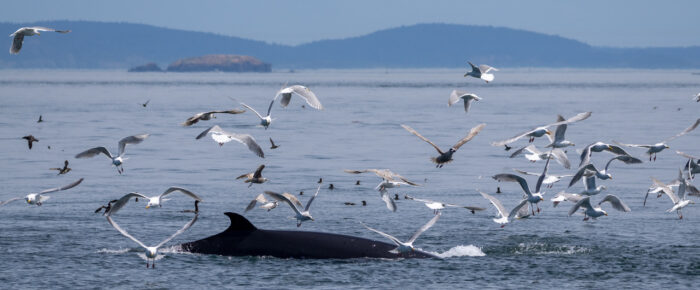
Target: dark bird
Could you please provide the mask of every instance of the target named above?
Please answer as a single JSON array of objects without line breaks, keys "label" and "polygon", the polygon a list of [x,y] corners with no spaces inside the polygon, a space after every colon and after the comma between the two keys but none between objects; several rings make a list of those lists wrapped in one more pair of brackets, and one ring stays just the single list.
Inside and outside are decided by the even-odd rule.
[{"label": "dark bird", "polygon": [[95,210],[95,213],[98,213],[104,209],[104,215],[107,215],[111,209],[112,204],[117,202],[119,200],[110,200],[106,206],[104,206],[104,205]]},{"label": "dark bird", "polygon": [[262,176],[262,172],[265,167],[264,163],[258,167],[255,172],[253,172],[241,175],[235,179],[239,179],[246,178],[245,183],[249,183],[251,184],[247,187],[251,187],[254,183],[261,184],[269,180],[268,179],[263,177]]},{"label": "dark bird", "polygon": [[299,195],[303,195],[304,192],[302,191],[300,191]]},{"label": "dark bird", "polygon": [[276,145],[272,139],[270,138],[269,138],[271,145],[270,149],[275,149],[279,147],[279,145]]},{"label": "dark bird", "polygon": [[39,140],[40,139],[36,139],[33,135],[28,135],[21,138],[27,140],[28,144],[28,148],[32,150],[33,142],[38,142]]},{"label": "dark bird", "polygon": [[446,152],[443,152],[439,147],[429,140],[421,135],[416,131],[410,127],[405,125],[400,125],[409,132],[413,134],[429,144],[435,148],[440,155],[436,157],[431,158],[434,163],[436,163],[436,168],[441,168],[444,164],[452,161],[452,155],[463,145],[469,141],[473,138],[484,128],[486,124],[479,124],[470,130],[467,136],[466,136],[460,140]]},{"label": "dark bird", "polygon": [[512,147],[507,145],[508,144],[504,144],[505,148],[505,151],[508,151],[512,149]]},{"label": "dark bird", "polygon": [[37,122],[38,123],[44,122],[43,121],[42,116],[41,114]]},{"label": "dark bird", "polygon": [[200,112],[189,118],[184,122],[181,124],[184,126],[190,126],[200,121],[200,120],[204,121],[209,120],[212,118],[216,118],[215,114],[240,114],[245,112],[245,110],[231,109],[233,110],[224,110],[204,112]]},{"label": "dark bird", "polygon": [[398,194],[395,194],[394,199],[395,200],[399,200],[399,198]]},{"label": "dark bird", "polygon": [[328,188],[328,189],[333,190],[335,189],[334,185],[331,183]]},{"label": "dark bird", "polygon": [[351,202],[344,202],[344,205],[347,205],[352,206],[357,205],[355,203]]},{"label": "dark bird", "polygon": [[362,205],[365,206],[367,205],[367,202],[364,200],[362,200]]},{"label": "dark bird", "polygon": [[141,106],[146,107],[147,107],[147,106],[150,101],[150,99],[148,100],[144,103],[140,103]]},{"label": "dark bird", "polygon": [[323,180],[321,177],[317,182],[318,184],[319,182],[319,184],[323,182]]},{"label": "dark bird", "polygon": [[198,204],[200,202],[199,200],[195,200],[194,203],[194,210],[184,210],[181,212],[186,213],[193,213],[197,214],[199,213]]},{"label": "dark bird", "polygon": [[356,185],[360,185],[360,180],[357,180],[355,184]]},{"label": "dark bird", "polygon": [[64,166],[61,168],[50,168],[50,170],[57,170],[59,171],[58,175],[65,174],[72,170],[71,169],[68,165],[69,164],[68,160],[65,160],[64,162]]}]

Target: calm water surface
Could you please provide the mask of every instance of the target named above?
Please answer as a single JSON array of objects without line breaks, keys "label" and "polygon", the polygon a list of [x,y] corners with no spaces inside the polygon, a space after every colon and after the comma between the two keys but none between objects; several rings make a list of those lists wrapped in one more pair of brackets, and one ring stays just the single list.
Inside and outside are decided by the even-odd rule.
[{"label": "calm water surface", "polygon": [[[656,143],[681,131],[700,116],[700,105],[690,100],[700,89],[700,76],[684,71],[502,69],[491,84],[463,77],[463,70],[306,70],[298,73],[240,74],[210,73],[188,74],[131,74],[119,71],[60,71],[0,70],[0,174],[0,201],[65,184],[84,176],[84,183],[69,191],[56,193],[41,208],[17,202],[0,207],[0,285],[4,288],[311,288],[442,288],[454,285],[467,288],[672,288],[693,288],[700,274],[700,207],[691,205],[684,211],[684,220],[664,211],[672,206],[666,196],[641,205],[652,175],[664,181],[673,180],[684,161],[674,150],[700,155],[700,130],[670,142],[671,149],[658,154],[658,161],[635,165],[612,164],[613,180],[601,182],[633,208],[631,213],[621,213],[604,206],[610,215],[593,222],[583,222],[580,216],[567,217],[568,204],[553,208],[550,202],[541,203],[542,214],[501,227],[492,221],[497,212],[475,189],[493,193],[498,185],[490,176],[517,168],[538,173],[545,164],[507,158],[508,152],[488,144],[541,124],[553,122],[558,113],[568,117],[583,111],[593,111],[591,119],[569,126],[567,136],[578,145],[567,152],[576,167],[576,150],[592,142],[617,140],[628,143]],[[394,189],[392,193],[488,208],[474,215],[462,209],[445,210],[437,224],[418,239],[416,246],[447,258],[440,260],[301,260],[254,257],[237,258],[179,253],[171,246],[153,270],[146,271],[141,248],[119,234],[94,209],[133,190],[153,196],[172,186],[186,187],[204,197],[199,221],[188,231],[171,242],[172,246],[218,233],[229,225],[223,211],[242,212],[249,201],[264,190],[308,193],[300,197],[305,202],[323,176],[324,187],[310,210],[317,221],[303,223],[301,230],[339,233],[383,240],[360,225],[361,221],[405,240],[433,215],[423,204],[399,199],[397,213],[389,212],[373,188],[380,180],[374,175],[349,175],[342,169],[388,168],[424,185],[419,187]],[[116,217],[122,226],[150,245],[161,241],[190,219],[178,211],[191,208],[190,200],[177,195],[161,209],[143,210],[144,203],[132,203]],[[305,84],[314,91],[327,109],[320,111],[300,107],[304,103],[295,96],[286,110],[277,105],[272,109],[273,125],[267,130],[257,126],[255,114],[226,115],[185,128],[179,124],[196,112],[241,107],[231,97],[264,112],[274,94],[285,82]],[[125,174],[119,175],[106,158],[74,159],[75,154],[92,147],[105,146],[114,152],[121,137],[143,133],[153,134],[141,144],[126,147]],[[398,125],[408,124],[446,150],[482,121],[488,126],[454,155],[455,161],[438,170],[428,159],[437,152]],[[214,123],[231,132],[252,134],[265,148],[266,159],[258,158],[235,141],[220,147],[209,138],[195,141],[194,137]],[[246,214],[253,224],[263,229],[296,229],[291,210],[283,205],[273,211],[253,210]],[[453,88],[472,92],[482,97],[466,115],[461,106],[447,107],[447,99]],[[234,177],[254,170],[261,163],[270,182],[249,187]],[[505,183],[498,197],[508,209],[517,204],[522,193],[516,183]],[[74,171],[60,176],[47,168],[60,166],[68,158]],[[20,137],[31,133],[40,140],[31,151]],[[566,188],[567,179],[547,190],[546,199]],[[602,168],[611,154],[594,154],[593,162]],[[574,173],[553,163],[550,173]],[[268,150],[270,136],[281,146],[275,150]],[[630,148],[631,153],[647,161],[641,149]],[[367,207],[342,204],[367,200]],[[579,183],[567,191],[583,190]],[[546,145],[546,140],[536,140],[538,146]],[[40,114],[46,122],[35,123]],[[149,107],[138,105],[150,99]],[[337,189],[326,189],[331,182]]]}]

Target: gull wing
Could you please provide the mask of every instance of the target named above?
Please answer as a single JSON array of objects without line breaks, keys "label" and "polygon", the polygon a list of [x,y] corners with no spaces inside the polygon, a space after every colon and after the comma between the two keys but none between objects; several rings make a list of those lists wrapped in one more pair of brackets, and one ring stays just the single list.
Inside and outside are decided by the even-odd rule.
[{"label": "gull wing", "polygon": [[528,172],[513,168],[513,170],[519,173],[524,175],[528,175],[539,176],[540,174],[541,173]]},{"label": "gull wing", "polygon": [[590,144],[583,149],[580,156],[580,162],[579,167],[583,166],[582,165],[590,163],[591,151],[591,147],[595,145],[597,142]]},{"label": "gull wing", "polygon": [[438,213],[430,220],[413,234],[406,243],[408,244],[412,244],[420,235],[434,225],[440,217],[441,215],[442,214]]},{"label": "gull wing", "polygon": [[132,192],[123,196],[118,200],[114,203],[112,205],[109,211],[105,213],[105,215],[110,216],[117,213],[121,208],[123,208],[131,198],[142,198],[146,200],[149,200],[150,198],[144,195],[137,192]]},{"label": "gull wing", "polygon": [[679,198],[673,191],[669,186],[656,179],[652,177],[653,178],[651,178],[655,185],[661,189],[666,195],[668,195],[671,200],[674,204],[678,203],[680,199]]},{"label": "gull wing", "polygon": [[253,178],[253,173],[248,173],[241,175],[235,178],[238,180],[238,179],[247,178]]},{"label": "gull wing", "polygon": [[84,179],[85,178],[80,178],[80,179],[72,183],[62,187],[59,187],[45,190],[38,193],[39,194],[41,195],[42,194],[53,192],[66,190],[74,187],[80,184]]},{"label": "gull wing", "polygon": [[265,199],[264,194],[260,193],[256,198],[251,201],[247,207],[246,207],[244,212],[248,212],[250,210],[254,208],[257,202],[263,203],[267,203],[267,199]]},{"label": "gull wing", "polygon": [[198,218],[198,214],[195,214],[192,220],[191,220],[180,229],[177,231],[172,235],[158,244],[155,248],[158,248],[170,241],[187,230],[196,222]]},{"label": "gull wing", "polygon": [[200,118],[204,115],[208,113],[206,112],[201,112],[196,114],[191,117],[189,117],[186,121],[182,123],[182,126],[190,126],[200,121]]},{"label": "gull wing", "polygon": [[596,176],[594,175],[587,177],[583,180],[586,190],[595,190],[596,188]]},{"label": "gull wing", "polygon": [[563,191],[562,191],[558,193],[550,200],[553,202],[553,207],[556,207],[560,202],[565,201],[570,201],[575,203],[582,199],[583,198],[581,195],[577,194],[567,193]]},{"label": "gull wing", "polygon": [[[261,119],[265,118],[259,114],[256,110],[249,106],[243,103],[239,103],[243,106],[249,109],[255,113],[260,119]],[[273,100],[274,102],[274,99]]]},{"label": "gull wing", "polygon": [[22,33],[14,33],[14,36],[12,44],[10,48],[10,53],[13,54],[18,54],[20,51],[22,47],[24,38],[24,34]]},{"label": "gull wing", "polygon": [[380,190],[380,195],[382,199],[385,203],[388,209],[392,211],[392,212],[396,212],[397,208],[397,207],[393,199],[389,196],[388,191],[384,190]]},{"label": "gull wing", "polygon": [[33,27],[29,27],[29,29],[32,29],[40,31],[49,31],[61,33],[68,33],[72,31],[70,30],[59,30],[51,28],[43,27],[39,26],[35,26]]},{"label": "gull wing", "polygon": [[297,207],[294,202],[293,202],[285,195],[274,192],[269,191],[265,191],[265,195],[266,194],[274,199],[278,201],[287,203],[297,215],[297,216],[301,216],[301,212]]},{"label": "gull wing", "polygon": [[408,184],[414,186],[420,186],[420,184],[415,183],[408,180],[404,177],[391,171],[387,169],[375,169],[353,170],[349,170],[345,169],[344,172],[353,174],[357,174],[369,172],[373,172],[374,173],[379,177],[386,180],[391,181],[396,180],[394,179],[399,179]]},{"label": "gull wing", "polygon": [[482,65],[479,66],[479,71],[483,74],[487,73],[492,70],[494,71],[498,71],[498,69],[492,67],[487,65],[482,64]]},{"label": "gull wing", "polygon": [[468,135],[463,138],[456,143],[452,148],[455,150],[459,149],[461,146],[468,142],[478,134],[486,125],[487,124],[483,123],[472,128],[468,134]]},{"label": "gull wing", "polygon": [[123,156],[124,154],[125,146],[128,144],[136,144],[140,143],[148,137],[151,135],[149,134],[142,134],[140,135],[135,135],[126,137],[120,140],[118,144],[119,146],[119,152],[118,156]]},{"label": "gull wing", "polygon": [[[538,194],[540,191],[540,189],[543,182],[547,174],[549,163],[551,159],[552,158],[547,158],[545,165],[545,166],[542,173],[539,177],[537,181],[535,190]],[[550,152],[551,154],[551,149]]]},{"label": "gull wing", "polygon": [[289,193],[284,192],[286,193],[281,194],[286,197],[296,205],[296,206],[300,208],[304,206],[302,204],[297,197]]},{"label": "gull wing", "polygon": [[592,112],[583,112],[563,121],[560,121],[543,126],[539,127],[534,127],[536,128],[521,133],[510,138],[502,141],[492,142],[492,146],[502,146],[514,142],[530,133],[534,131],[542,128],[546,128],[559,125],[572,123],[584,120],[591,116]]},{"label": "gull wing", "polygon": [[615,209],[619,211],[628,212],[632,211],[631,210],[627,205],[623,203],[621,199],[620,200],[617,196],[610,194],[606,196],[598,203],[599,207],[602,203],[607,202],[609,202],[613,207]]},{"label": "gull wing", "polygon": [[523,178],[519,176],[512,174],[505,173],[501,174],[498,174],[492,177],[494,179],[500,182],[515,182],[519,183],[521,187],[528,196],[532,196],[532,193],[531,193],[526,180]]},{"label": "gull wing", "polygon": [[194,193],[186,189],[179,187],[170,187],[160,195],[160,197],[161,199],[167,195],[173,192],[178,191],[196,200],[201,202],[202,200],[201,198]]},{"label": "gull wing", "polygon": [[570,216],[572,215],[582,206],[588,209],[592,209],[592,207],[590,203],[590,198],[591,197],[587,196],[574,203],[576,204],[569,210],[568,215]]},{"label": "gull wing", "polygon": [[424,141],[428,143],[435,148],[438,152],[438,153],[443,154],[443,153],[439,147],[432,142],[426,138],[424,137],[412,128],[406,125],[402,124],[401,125],[404,129],[418,137]]},{"label": "gull wing", "polygon": [[463,96],[464,102],[464,107],[465,113],[468,113],[469,111],[470,105],[472,101],[477,100],[475,101],[480,101],[481,99],[481,98],[474,94],[469,94],[465,96]]},{"label": "gull wing", "polygon": [[690,184],[689,183],[686,187],[687,195],[692,196],[700,196],[700,190],[694,186]]},{"label": "gull wing", "polygon": [[265,167],[265,165],[263,164],[259,166],[253,174],[253,178],[258,178],[262,177],[262,172]]},{"label": "gull wing", "polygon": [[309,209],[312,203],[318,194],[320,190],[321,186],[322,185],[319,185],[315,194],[311,197],[307,203],[307,204],[304,210],[307,211],[309,211]]},{"label": "gull wing", "polygon": [[479,67],[475,66],[474,64],[469,61],[468,62],[468,63],[471,67],[473,71],[479,71]]},{"label": "gull wing", "polygon": [[510,156],[510,158],[512,158],[516,157],[521,154],[522,154],[523,151],[526,150],[534,154],[539,154],[532,151],[534,150],[538,151],[534,146],[533,144],[529,144],[529,145],[522,147],[513,152]]},{"label": "gull wing", "polygon": [[304,86],[300,85],[295,85],[290,87],[294,93],[295,93],[304,99],[308,105],[315,109],[320,110],[324,109],[322,105],[316,96],[311,90]]},{"label": "gull wing", "polygon": [[448,100],[448,106],[451,106],[460,101],[461,97],[462,96],[468,93],[464,91],[453,90],[450,95],[449,99]]},{"label": "gull wing", "polygon": [[240,114],[246,112],[246,110],[232,109],[230,110],[219,110],[213,111],[207,112],[211,114],[213,113],[230,114]]},{"label": "gull wing", "polygon": [[390,235],[380,231],[372,228],[361,222],[360,222],[363,226],[369,230],[379,234],[390,240],[396,245],[398,246],[401,245],[401,241],[400,241],[396,238]]},{"label": "gull wing", "polygon": [[111,216],[107,215],[107,220],[109,223],[111,225],[117,230],[124,236],[130,239],[139,245],[144,248],[149,248],[145,245],[140,241],[131,235],[125,230],[120,227],[117,223],[112,220]]},{"label": "gull wing", "polygon": [[572,186],[582,178],[586,172],[587,171],[599,172],[595,166],[591,163],[587,164],[587,165],[580,167],[576,174],[573,177],[570,182],[568,187]]},{"label": "gull wing", "polygon": [[89,149],[80,153],[75,156],[75,158],[86,158],[93,157],[101,153],[105,154],[105,155],[111,159],[113,157],[109,151],[104,147],[96,147]]},{"label": "gull wing", "polygon": [[486,193],[479,191],[480,194],[485,198],[490,201],[497,210],[498,212],[501,217],[507,217],[508,215],[506,214],[507,212],[505,208],[498,199]]},{"label": "gull wing", "polygon": [[491,145],[494,146],[502,146],[514,142],[540,128],[541,127],[537,127],[520,133],[508,139],[500,141],[492,142]]},{"label": "gull wing", "polygon": [[[564,141],[565,139],[565,132],[568,126],[567,124],[560,124],[562,125],[558,125],[555,131],[555,134],[554,141]],[[558,115],[557,118],[557,122],[565,121],[565,120],[562,115]]]},{"label": "gull wing", "polygon": [[683,157],[690,159],[696,160],[700,159],[700,157],[693,156],[680,151],[676,151],[677,154]]},{"label": "gull wing", "polygon": [[618,142],[613,140],[613,142],[621,146],[632,147],[645,148],[649,148],[653,146],[654,145],[638,144],[629,144]]},{"label": "gull wing", "polygon": [[269,105],[267,112],[267,116],[270,116],[271,110],[275,100],[275,98],[273,98]]},{"label": "gull wing", "polygon": [[13,198],[8,200],[2,201],[0,201],[0,206],[2,206],[6,204],[11,203],[11,202],[23,199],[23,197],[16,197],[18,198]]},{"label": "gull wing", "polygon": [[642,163],[642,160],[639,159],[628,155],[620,155],[610,159],[607,163],[605,167],[605,169],[606,173],[612,161],[617,160],[619,160],[625,163],[626,164],[635,164]]},{"label": "gull wing", "polygon": [[678,134],[667,139],[662,142],[665,143],[669,142],[674,139],[684,135],[692,131],[698,127],[699,124],[700,126],[700,118],[698,118],[695,122],[694,124],[687,128],[683,131]]},{"label": "gull wing", "polygon": [[571,165],[569,160],[566,154],[562,149],[558,148],[554,148],[550,153],[551,156],[554,156],[555,160],[565,168],[570,170]]},{"label": "gull wing", "polygon": [[508,218],[511,219],[516,216],[523,207],[527,205],[527,199],[523,199],[517,206],[512,209],[508,215]]},{"label": "gull wing", "polygon": [[630,155],[622,148],[618,146],[613,145],[609,145],[608,148],[604,149],[605,150],[618,155]]}]

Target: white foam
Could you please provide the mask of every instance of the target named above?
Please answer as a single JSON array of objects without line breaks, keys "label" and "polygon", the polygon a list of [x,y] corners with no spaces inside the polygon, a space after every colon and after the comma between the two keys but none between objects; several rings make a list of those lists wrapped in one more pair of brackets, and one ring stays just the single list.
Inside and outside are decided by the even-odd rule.
[{"label": "white foam", "polygon": [[485,256],[486,254],[482,252],[481,248],[473,245],[469,245],[465,246],[464,245],[460,245],[452,248],[442,253],[432,253],[439,257],[444,258],[456,257],[469,256],[476,257]]},{"label": "white foam", "polygon": [[117,254],[121,254],[129,252],[131,250],[128,248],[124,249],[120,249],[116,250],[103,248],[99,250],[98,249],[97,253],[102,253]]}]

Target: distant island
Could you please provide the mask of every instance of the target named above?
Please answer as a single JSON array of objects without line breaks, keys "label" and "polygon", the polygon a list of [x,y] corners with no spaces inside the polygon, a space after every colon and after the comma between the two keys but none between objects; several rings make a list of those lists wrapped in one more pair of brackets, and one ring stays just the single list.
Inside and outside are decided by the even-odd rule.
[{"label": "distant island", "polygon": [[[432,23],[404,26],[382,30],[365,35],[341,39],[322,40],[291,46],[211,33],[171,29],[140,24],[85,21],[44,21],[32,23],[16,23],[0,22],[0,31],[14,31],[21,26],[38,26],[57,27],[74,30],[68,35],[43,34],[39,37],[24,38],[25,45],[19,55],[0,53],[0,69],[17,68],[127,69],[150,62],[163,64],[182,59],[180,63],[173,64],[172,71],[196,71],[207,70],[234,71],[250,69],[254,71],[270,71],[270,66],[252,59],[225,57],[183,59],[187,57],[236,54],[249,56],[273,64],[276,69],[286,70],[335,68],[339,69],[368,68],[467,68],[466,60],[478,64],[487,64],[497,68],[518,67],[581,68],[700,69],[700,46],[676,47],[609,47],[593,46],[570,38],[502,27]],[[208,61],[221,62],[221,67]],[[156,69],[150,65],[141,69]]]},{"label": "distant island", "polygon": [[271,66],[269,63],[265,63],[254,57],[243,55],[233,55],[218,54],[214,55],[207,55],[199,57],[187,58],[176,61],[170,64],[167,68],[167,72],[199,72],[212,71],[235,72],[271,72]]},{"label": "distant island", "polygon": [[156,63],[152,62],[146,64],[130,68],[127,72],[163,72],[163,69],[159,67]]}]

